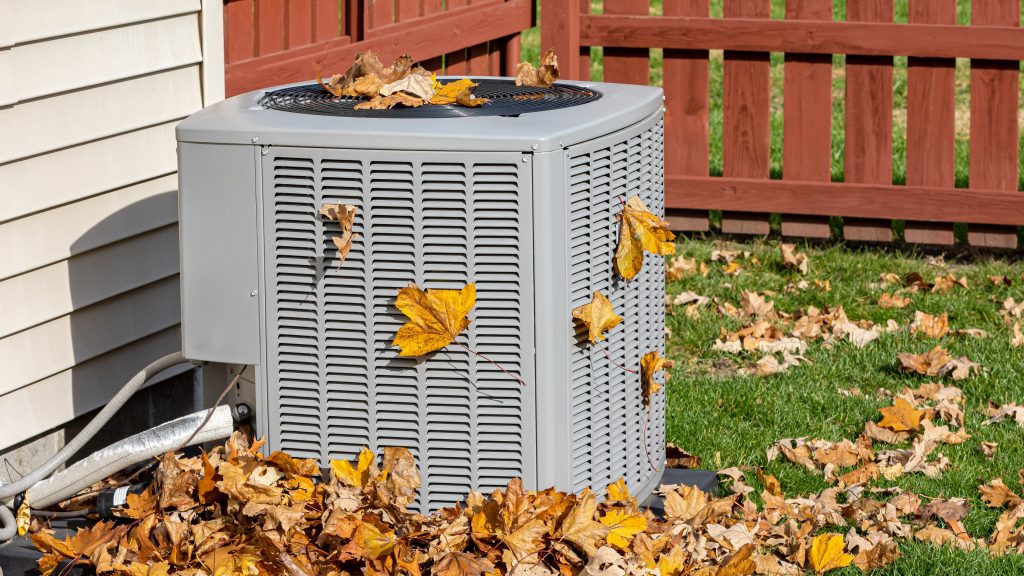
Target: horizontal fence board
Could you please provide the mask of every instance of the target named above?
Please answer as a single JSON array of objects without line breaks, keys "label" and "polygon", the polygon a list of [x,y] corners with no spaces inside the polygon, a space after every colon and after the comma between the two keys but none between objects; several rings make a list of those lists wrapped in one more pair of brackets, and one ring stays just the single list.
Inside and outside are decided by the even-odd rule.
[{"label": "horizontal fence board", "polygon": [[[0,164],[183,118],[203,107],[199,64],[185,67],[22,103],[16,106],[0,110],[0,125],[9,134],[31,134],[32,138],[0,138]],[[78,179],[78,174],[67,174]]]},{"label": "horizontal fence board", "polygon": [[[180,16],[23,45],[15,46],[9,55],[13,60],[13,76],[15,80],[15,100],[21,101],[201,62],[201,56],[198,18],[196,14]],[[59,62],[59,71],[53,67]]]},{"label": "horizontal fence board", "polygon": [[862,218],[908,219],[937,222],[970,222],[1011,225],[1019,224],[1024,213],[1024,195],[1012,191],[948,188],[861,183],[830,183],[759,179],[672,176],[666,179],[667,198],[666,205],[672,208],[737,210],[742,211],[761,210],[786,214],[831,215]]},{"label": "horizontal fence board", "polygon": [[4,314],[0,315],[0,338],[45,322],[177,273],[178,269],[178,248],[177,225],[171,225],[84,253],[63,261],[16,276],[0,282],[0,302],[4,303]]},{"label": "horizontal fence board", "polygon": [[[18,414],[17,418],[0,418],[0,447],[10,446],[61,425],[76,417],[102,407],[144,364],[180,349],[181,345],[180,329],[174,326],[144,338],[9,393],[0,396],[0,414]],[[183,371],[180,366],[163,372],[152,379],[151,384]]]},{"label": "horizontal fence board", "polygon": [[5,279],[132,236],[171,224],[177,220],[177,177],[173,174],[140,183],[2,224],[0,228],[0,246],[4,246],[7,253],[0,261],[0,279]]},{"label": "horizontal fence board", "polygon": [[134,183],[173,173],[177,167],[176,144],[174,133],[175,121],[28,158],[0,166],[0,229],[8,225],[3,222],[95,195]]},{"label": "horizontal fence board", "polygon": [[322,62],[325,73],[346,70],[357,53],[372,49],[378,53],[382,60],[390,60],[406,52],[417,60],[425,60],[441,54],[487,42],[492,38],[515,34],[532,24],[529,0],[510,0],[506,2],[483,4],[440,13],[374,30],[363,42],[352,44],[347,36],[274,55],[226,65],[227,94],[231,95],[268,86],[311,79],[314,74],[314,62]]},{"label": "horizontal fence board", "polygon": [[139,339],[178,324],[180,320],[179,284],[177,275],[165,279],[4,338],[0,338],[0,396]]},{"label": "horizontal fence board", "polygon": [[189,13],[198,12],[200,8],[200,0],[92,0],[85,2],[78,0],[8,0],[8,10],[4,17],[8,18],[7,27],[12,43],[17,44],[64,36]]},{"label": "horizontal fence board", "polygon": [[1024,30],[991,26],[953,26],[883,23],[781,20],[764,20],[749,18],[706,18],[653,16],[593,15],[581,16],[580,31],[581,44],[589,46],[609,46],[629,48],[650,47],[689,49],[712,49],[801,53],[891,56],[895,55],[946,58],[985,58],[997,60],[1024,60]]}]

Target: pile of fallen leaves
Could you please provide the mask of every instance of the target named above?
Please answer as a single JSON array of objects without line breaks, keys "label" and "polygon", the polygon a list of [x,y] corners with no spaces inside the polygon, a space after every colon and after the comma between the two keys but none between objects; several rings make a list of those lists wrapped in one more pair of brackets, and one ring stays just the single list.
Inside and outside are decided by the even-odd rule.
[{"label": "pile of fallen leaves", "polygon": [[[65,561],[93,567],[98,573],[128,576],[178,574],[222,576],[272,574],[299,576],[356,574],[569,576],[796,575],[811,570],[820,573],[852,564],[865,571],[892,563],[899,555],[897,538],[910,538],[968,549],[984,547],[994,554],[1024,550],[1024,534],[1018,524],[1024,516],[1024,501],[998,479],[980,489],[983,500],[992,507],[1008,507],[989,540],[970,538],[960,522],[970,509],[963,499],[925,499],[897,488],[870,489],[858,484],[834,487],[806,497],[787,497],[775,477],[758,472],[765,489],[756,504],[740,470],[733,468],[720,472],[732,492],[718,497],[689,486],[665,485],[658,489],[664,498],[664,517],[641,508],[621,479],[608,487],[601,502],[593,492],[526,491],[518,478],[489,494],[470,492],[463,503],[425,516],[408,510],[420,481],[415,461],[407,449],[387,447],[380,459],[364,448],[356,462],[332,461],[324,478],[315,460],[297,459],[278,451],[266,456],[238,434],[223,446],[194,458],[168,452],[160,461],[153,485],[141,494],[130,494],[117,522],[99,522],[61,541],[49,529],[38,528],[31,538],[44,555],[38,565],[45,576]],[[863,447],[817,447],[814,458],[829,461],[860,459]]]},{"label": "pile of fallen leaves", "polygon": [[[344,74],[335,74],[324,83],[321,69],[317,68],[317,83],[336,98],[342,97],[359,98],[366,100],[355,105],[356,110],[382,110],[399,106],[415,108],[425,105],[454,105],[468,107],[478,107],[490,102],[487,98],[474,96],[474,90],[478,85],[467,78],[443,84],[408,55],[399,56],[390,66],[385,66],[372,50],[357,55],[353,64]],[[552,49],[543,56],[539,70],[527,61],[518,65],[516,85],[548,87],[559,78],[556,55]]]}]

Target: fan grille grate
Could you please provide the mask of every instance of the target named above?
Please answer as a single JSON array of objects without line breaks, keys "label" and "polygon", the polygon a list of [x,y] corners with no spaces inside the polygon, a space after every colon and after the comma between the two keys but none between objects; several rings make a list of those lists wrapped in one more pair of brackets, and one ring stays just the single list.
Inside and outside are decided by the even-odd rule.
[{"label": "fan grille grate", "polygon": [[601,93],[591,89],[571,85],[557,84],[547,88],[516,86],[512,80],[474,79],[479,85],[474,92],[476,96],[487,98],[491,101],[476,108],[452,105],[427,105],[416,108],[396,107],[389,110],[356,110],[355,105],[365,100],[351,97],[334,97],[317,84],[295,86],[269,91],[259,101],[260,106],[276,110],[308,114],[348,117],[401,118],[437,118],[493,116],[517,116],[521,114],[561,109],[591,102],[601,98]]}]

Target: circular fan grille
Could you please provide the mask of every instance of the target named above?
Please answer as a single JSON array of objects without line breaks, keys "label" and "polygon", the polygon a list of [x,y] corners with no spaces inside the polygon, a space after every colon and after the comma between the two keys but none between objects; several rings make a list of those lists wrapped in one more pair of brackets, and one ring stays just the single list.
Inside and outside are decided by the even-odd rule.
[{"label": "circular fan grille", "polygon": [[350,117],[397,118],[431,118],[497,116],[517,116],[521,114],[560,109],[579,105],[599,99],[602,95],[595,90],[574,86],[557,84],[547,88],[516,86],[512,80],[473,80],[480,84],[473,93],[478,97],[488,98],[490,102],[474,108],[454,105],[426,105],[416,108],[397,107],[387,110],[357,110],[353,107],[363,99],[348,97],[334,97],[317,84],[295,86],[267,92],[259,101],[259,105],[269,109],[309,114]]}]

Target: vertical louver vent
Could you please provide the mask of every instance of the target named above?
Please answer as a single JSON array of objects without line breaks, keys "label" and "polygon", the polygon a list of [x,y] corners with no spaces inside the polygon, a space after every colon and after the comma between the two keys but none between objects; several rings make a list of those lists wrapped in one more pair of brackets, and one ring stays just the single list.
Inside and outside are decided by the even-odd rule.
[{"label": "vertical louver vent", "polygon": [[[639,195],[652,212],[663,215],[663,125],[660,121],[645,130],[630,129],[570,149],[568,162],[570,265],[570,299],[573,307],[586,303],[597,289],[607,296],[624,319],[604,344],[614,362],[637,370],[641,354],[653,350],[664,351],[664,267],[661,257],[647,255],[642,272],[628,283],[614,274],[611,257],[617,242],[618,225],[615,216],[628,196]],[[599,490],[620,477],[625,477],[630,487],[637,490],[656,475],[642,449],[646,410],[641,399],[639,377],[618,368],[597,347],[578,345],[571,351],[570,378],[572,489],[590,487]],[[647,448],[655,464],[664,457],[663,393],[656,396]]]},{"label": "vertical louver vent", "polygon": [[[451,153],[434,152],[411,154],[399,152],[272,148],[262,163],[265,195],[267,295],[267,383],[271,446],[326,463],[331,458],[352,459],[361,447],[405,446],[412,450],[421,466],[424,483],[418,504],[424,510],[458,502],[470,489],[489,490],[504,484],[510,476],[533,476],[535,440],[526,419],[532,417],[533,387],[523,388],[493,366],[453,345],[425,359],[399,358],[390,340],[405,318],[392,306],[398,290],[412,281],[427,288],[458,288],[469,281],[477,284],[478,300],[465,343],[532,382],[532,257],[530,231],[530,173],[519,153]],[[337,225],[319,218],[320,205],[339,202],[358,206],[355,230],[359,235],[345,262],[338,267],[331,236],[338,232]]]}]

